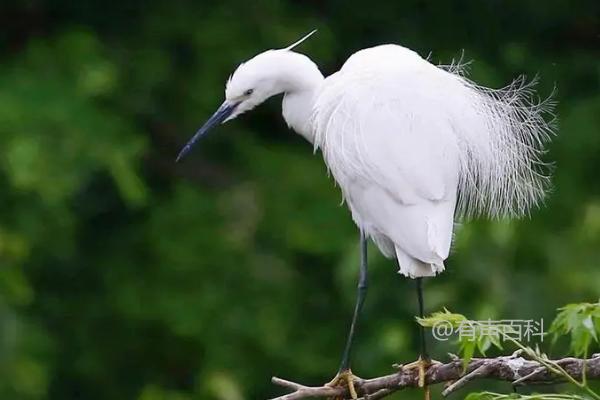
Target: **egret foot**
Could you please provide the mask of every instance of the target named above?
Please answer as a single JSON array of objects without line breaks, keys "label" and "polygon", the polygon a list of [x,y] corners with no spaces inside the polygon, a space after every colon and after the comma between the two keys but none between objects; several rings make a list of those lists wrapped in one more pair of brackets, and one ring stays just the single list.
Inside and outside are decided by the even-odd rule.
[{"label": "egret foot", "polygon": [[[361,379],[354,375],[350,369],[346,369],[341,371],[337,373],[335,377],[328,383],[324,386],[335,387],[347,387],[352,400],[358,399],[358,397],[355,386],[355,382]],[[337,397],[330,400],[345,400],[341,397]]]},{"label": "egret foot", "polygon": [[423,358],[422,356],[419,356],[418,360],[412,363],[403,366],[402,369],[418,369],[418,387],[424,388],[425,392],[425,400],[430,400],[430,392],[428,384],[427,386],[425,380],[426,376],[426,372],[428,368],[435,364],[440,364],[440,362],[433,360],[428,357]]}]

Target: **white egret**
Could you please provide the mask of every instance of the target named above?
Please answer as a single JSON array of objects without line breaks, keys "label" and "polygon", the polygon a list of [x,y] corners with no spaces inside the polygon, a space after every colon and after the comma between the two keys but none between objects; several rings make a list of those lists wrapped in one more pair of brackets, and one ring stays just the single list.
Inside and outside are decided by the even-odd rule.
[{"label": "white egret", "polygon": [[[367,272],[366,241],[370,237],[385,256],[397,259],[400,274],[417,280],[419,315],[423,315],[421,277],[431,277],[444,271],[444,262],[449,255],[455,221],[464,216],[521,216],[542,200],[548,179],[541,170],[544,145],[554,131],[544,117],[551,104],[531,101],[533,84],[521,79],[502,89],[494,90],[476,85],[464,76],[460,65],[436,66],[409,49],[398,45],[381,45],[356,52],[344,64],[339,72],[325,78],[312,60],[291,50],[311,35],[314,31],[289,47],[262,52],[238,67],[227,82],[224,102],[179,153],[178,160],[187,154],[196,141],[216,125],[234,118],[275,95],[283,93],[283,116],[288,125],[322,152],[325,162],[340,188],[360,232],[361,266],[356,306],[341,365],[333,384],[347,383],[352,397],[356,398],[350,366],[350,354],[356,323],[366,294]],[[424,366],[428,359],[425,348],[424,333],[421,329],[420,381],[423,386]]]}]

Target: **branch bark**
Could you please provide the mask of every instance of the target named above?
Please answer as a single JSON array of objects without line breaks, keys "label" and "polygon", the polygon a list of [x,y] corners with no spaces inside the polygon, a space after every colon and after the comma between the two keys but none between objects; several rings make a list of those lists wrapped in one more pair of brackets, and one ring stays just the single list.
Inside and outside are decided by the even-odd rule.
[{"label": "branch bark", "polygon": [[[538,362],[523,358],[517,352],[510,356],[503,356],[495,358],[473,358],[467,366],[467,370],[463,372],[462,361],[455,356],[451,362],[434,364],[426,371],[426,381],[428,385],[447,383],[446,389],[441,393],[445,396],[464,386],[468,382],[478,379],[491,379],[505,381],[521,386],[530,385],[564,383],[563,377],[555,375]],[[418,373],[416,369],[404,369],[400,367],[398,372],[392,374],[369,379],[356,379],[355,386],[362,400],[372,400],[381,399],[397,391],[410,387],[418,387]],[[272,382],[277,385],[290,389],[290,393],[270,400],[297,400],[311,398],[325,398],[332,397],[346,399],[350,398],[347,388],[326,386],[312,387],[273,377]],[[575,379],[581,380],[584,363],[586,378],[592,380],[600,380],[600,354],[594,354],[591,359],[565,358],[551,361],[560,366]]]}]

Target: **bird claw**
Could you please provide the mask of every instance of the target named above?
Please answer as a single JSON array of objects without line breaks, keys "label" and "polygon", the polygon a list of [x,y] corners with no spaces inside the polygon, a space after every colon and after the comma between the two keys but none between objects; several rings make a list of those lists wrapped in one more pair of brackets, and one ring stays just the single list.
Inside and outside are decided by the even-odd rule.
[{"label": "bird claw", "polygon": [[429,386],[427,386],[425,380],[426,376],[426,372],[428,368],[435,364],[440,364],[440,361],[433,360],[428,357],[424,358],[419,356],[418,360],[409,364],[403,366],[403,370],[418,369],[418,388],[424,388],[425,392],[425,400],[430,400],[430,393]]},{"label": "bird claw", "polygon": [[[324,386],[333,387],[347,387],[352,400],[357,400],[358,397],[355,386],[355,383],[361,379],[354,375],[350,369],[338,372],[334,378],[328,383]],[[345,400],[341,397],[336,397],[335,398],[331,398],[328,400]]]},{"label": "bird claw", "polygon": [[426,370],[430,365],[431,361],[427,358],[422,358],[420,355],[417,360],[402,367],[403,370],[407,370],[418,369],[418,387],[423,388],[425,385],[425,376]]}]

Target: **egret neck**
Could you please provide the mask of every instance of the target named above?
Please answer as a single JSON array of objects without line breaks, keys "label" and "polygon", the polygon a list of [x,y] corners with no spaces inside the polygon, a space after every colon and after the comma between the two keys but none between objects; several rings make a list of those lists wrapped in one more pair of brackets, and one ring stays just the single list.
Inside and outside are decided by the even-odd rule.
[{"label": "egret neck", "polygon": [[187,155],[197,142],[216,126],[233,119],[255,107],[270,97],[284,93],[282,108],[284,118],[288,126],[312,143],[314,142],[314,131],[311,127],[312,123],[313,109],[319,91],[324,81],[323,76],[314,62],[304,55],[287,49],[279,49],[266,51],[241,64],[232,75],[227,83],[225,93],[225,101],[200,129],[195,134],[182,149],[177,157],[177,162]]},{"label": "egret neck", "polygon": [[304,55],[290,51],[285,51],[280,54],[281,62],[278,67],[280,80],[284,89],[284,96],[282,104],[282,110],[283,116],[288,126],[301,135],[311,143],[314,141],[314,134],[311,125],[313,107],[320,88],[324,80],[323,76],[314,62]]}]

